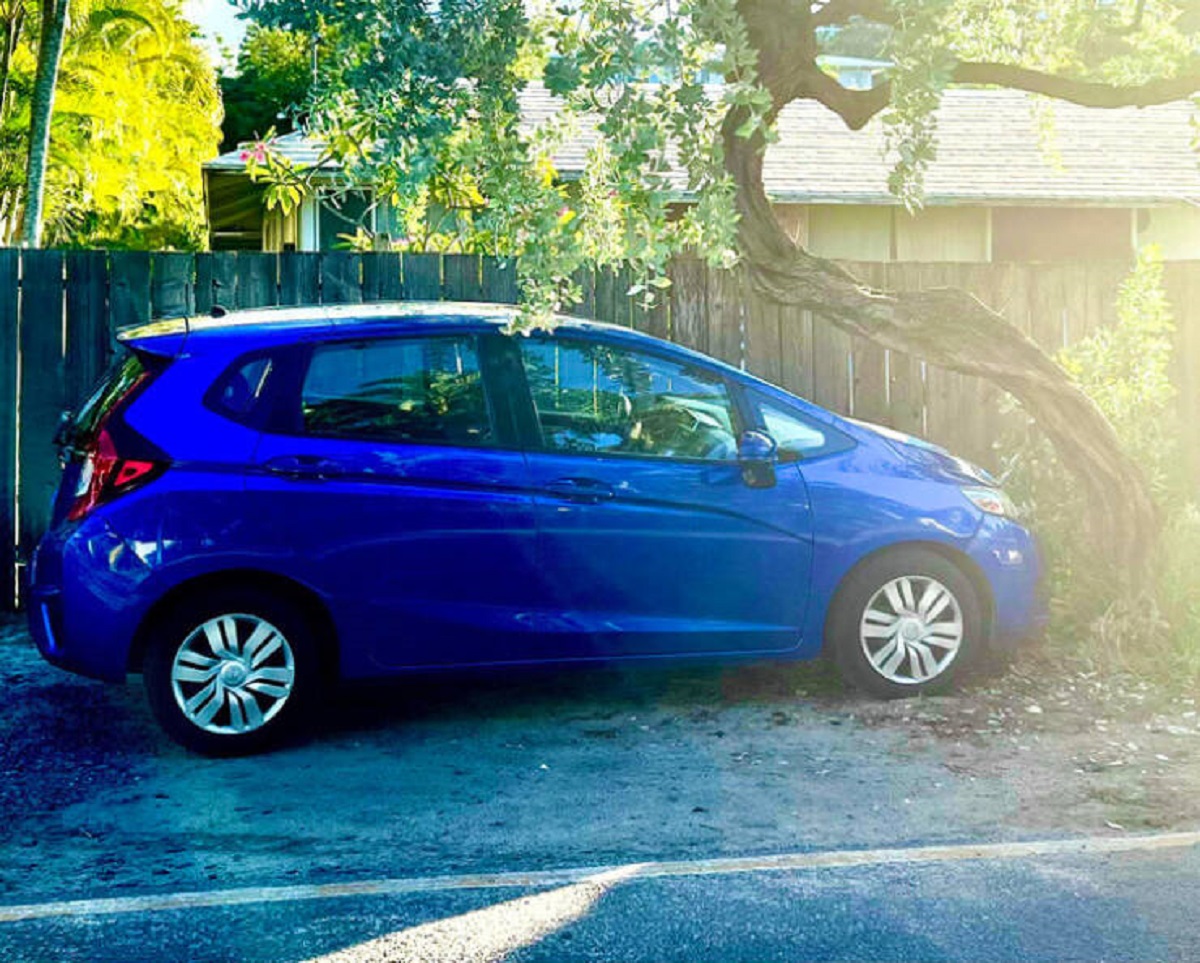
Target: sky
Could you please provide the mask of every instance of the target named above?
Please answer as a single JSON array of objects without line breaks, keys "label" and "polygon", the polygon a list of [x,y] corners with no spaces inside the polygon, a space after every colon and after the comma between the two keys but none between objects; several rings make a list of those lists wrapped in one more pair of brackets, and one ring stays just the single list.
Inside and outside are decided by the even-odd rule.
[{"label": "sky", "polygon": [[246,23],[236,18],[236,8],[226,0],[185,0],[184,7],[185,15],[199,26],[204,34],[206,43],[215,60],[220,61],[219,49],[217,42],[218,37],[231,54],[236,52],[245,31]]}]

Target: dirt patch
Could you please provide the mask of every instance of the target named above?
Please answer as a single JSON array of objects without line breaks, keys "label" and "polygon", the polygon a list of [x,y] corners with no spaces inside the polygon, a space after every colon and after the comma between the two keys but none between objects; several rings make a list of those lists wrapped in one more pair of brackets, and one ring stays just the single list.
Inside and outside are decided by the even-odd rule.
[{"label": "dirt patch", "polygon": [[[1126,676],[1106,677],[1038,652],[1029,652],[1004,671],[963,683],[953,695],[882,702],[865,700],[840,690],[827,674],[804,669],[795,684],[815,702],[868,728],[902,730],[915,745],[936,745],[944,756],[946,768],[957,775],[1003,780],[1020,798],[1020,822],[1029,829],[1108,829],[1115,832],[1200,826],[1200,716],[1196,696]],[[778,689],[781,681],[776,678],[766,690]]]}]

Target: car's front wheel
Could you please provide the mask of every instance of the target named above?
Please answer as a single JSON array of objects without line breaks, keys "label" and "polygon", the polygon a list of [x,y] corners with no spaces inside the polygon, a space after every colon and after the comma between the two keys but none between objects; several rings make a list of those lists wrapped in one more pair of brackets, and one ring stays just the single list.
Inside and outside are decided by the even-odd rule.
[{"label": "car's front wheel", "polygon": [[191,750],[210,755],[240,754],[264,749],[300,724],[316,693],[318,661],[311,632],[291,606],[272,595],[252,590],[224,589],[183,602],[157,625],[142,669],[148,698],[156,719],[173,739]]},{"label": "car's front wheel", "polygon": [[947,558],[929,549],[911,548],[892,552],[870,559],[850,574],[836,596],[828,624],[827,641],[846,682],[879,697],[896,698],[945,689],[981,650],[984,621],[976,590],[962,571]]}]

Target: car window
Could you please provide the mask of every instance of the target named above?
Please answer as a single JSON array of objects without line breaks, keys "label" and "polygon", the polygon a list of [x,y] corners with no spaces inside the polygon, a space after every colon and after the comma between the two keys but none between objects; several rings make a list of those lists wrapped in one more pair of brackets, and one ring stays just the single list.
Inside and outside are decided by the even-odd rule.
[{"label": "car window", "polygon": [[426,443],[480,446],[493,443],[494,433],[483,383],[475,339],[469,336],[380,340],[374,342],[320,346],[314,351],[302,388],[302,413],[304,429],[309,433],[404,443]]},{"label": "car window", "polygon": [[531,339],[522,343],[524,363],[544,446],[552,451],[713,460],[735,459],[737,449],[731,400],[723,379],[701,369],[605,345],[554,339]]},{"label": "car window", "polygon": [[274,366],[273,359],[269,356],[261,355],[235,365],[219,379],[210,395],[210,405],[241,422],[255,423],[267,398],[267,388]]},{"label": "car window", "polygon": [[763,427],[777,443],[780,456],[783,460],[811,457],[845,449],[852,445],[849,439],[829,426],[810,419],[795,409],[774,403],[754,394],[752,399],[756,407]]}]

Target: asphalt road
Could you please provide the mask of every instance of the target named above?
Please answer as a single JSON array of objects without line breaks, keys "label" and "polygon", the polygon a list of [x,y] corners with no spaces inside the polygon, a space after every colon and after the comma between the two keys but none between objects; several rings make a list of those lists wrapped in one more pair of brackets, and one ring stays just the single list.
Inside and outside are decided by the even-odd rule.
[{"label": "asphalt road", "polygon": [[[912,739],[904,729],[862,725],[853,699],[796,699],[797,681],[819,687],[823,680],[763,668],[749,687],[744,672],[585,672],[495,680],[428,680],[353,692],[333,704],[313,738],[264,757],[219,761],[191,757],[156,734],[136,685],[106,688],[43,666],[16,627],[0,641],[0,960],[300,960],[346,950],[348,960],[1200,959],[1194,908],[1200,889],[1200,855],[1190,837],[1167,849],[1032,852],[1005,848],[1032,839],[1102,836],[1125,845],[1132,836],[1062,815],[1062,830],[1050,834],[1010,766],[990,774],[951,763],[946,746]],[[966,861],[927,847],[999,843]],[[827,865],[827,852],[859,853],[845,865]],[[917,862],[878,853],[904,848]]]}]

